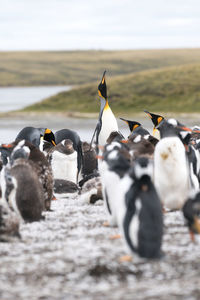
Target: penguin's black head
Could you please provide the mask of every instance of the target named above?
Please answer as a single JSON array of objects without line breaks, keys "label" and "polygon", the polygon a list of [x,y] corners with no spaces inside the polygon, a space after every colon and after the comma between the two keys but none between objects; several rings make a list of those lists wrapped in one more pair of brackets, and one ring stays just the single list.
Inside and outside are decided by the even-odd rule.
[{"label": "penguin's black head", "polygon": [[105,79],[105,75],[106,71],[104,71],[101,82],[100,83],[98,87],[98,93],[100,97],[105,99],[106,101],[107,99],[107,88]]},{"label": "penguin's black head", "polygon": [[137,181],[138,180],[142,180],[146,179],[151,180],[151,179],[153,175],[153,162],[147,157],[139,157],[135,159],[133,167],[130,169],[130,173],[129,173],[132,178]]},{"label": "penguin's black head", "polygon": [[184,216],[187,221],[189,229],[191,232],[200,234],[200,193],[199,191],[196,195],[188,199],[185,203],[182,209]]},{"label": "penguin's black head", "polygon": [[141,126],[141,123],[140,123],[136,121],[132,121],[121,118],[120,119],[126,123],[127,124],[128,124],[130,131],[133,132],[137,127]]},{"label": "penguin's black head", "polygon": [[151,119],[154,125],[154,127],[157,127],[164,119],[164,117],[163,116],[151,113],[146,110],[143,111],[151,118]]},{"label": "penguin's black head", "polygon": [[30,150],[27,146],[23,145],[22,147],[16,146],[13,150],[10,157],[10,162],[12,166],[14,162],[14,161],[21,158],[26,159],[28,159],[30,154]]},{"label": "penguin's black head", "polygon": [[129,169],[130,165],[131,158],[129,152],[129,151],[124,148],[119,149],[115,148],[111,151],[107,152],[104,158],[108,165],[110,170],[116,172],[121,178],[124,174],[124,172],[125,172]]},{"label": "penguin's black head", "polygon": [[46,128],[44,134],[43,138],[45,138],[43,139],[49,142],[55,146],[56,146],[55,137],[53,133],[50,129]]}]

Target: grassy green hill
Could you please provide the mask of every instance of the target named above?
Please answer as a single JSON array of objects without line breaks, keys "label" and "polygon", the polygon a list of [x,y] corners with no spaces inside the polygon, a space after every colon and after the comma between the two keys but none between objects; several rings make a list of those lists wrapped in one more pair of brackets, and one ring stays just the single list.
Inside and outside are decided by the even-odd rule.
[{"label": "grassy green hill", "polygon": [[[156,112],[166,112],[170,111],[179,112],[200,112],[200,63],[169,67],[157,69],[142,71],[125,75],[111,77],[107,77],[108,95],[111,107],[115,113],[132,113],[142,111],[145,109]],[[99,102],[97,94],[97,88],[100,78],[96,82],[79,87],[68,92],[64,92],[45,100],[44,101],[26,108],[25,111],[40,111],[85,112],[99,112]]]},{"label": "grassy green hill", "polygon": [[111,77],[118,75],[128,74],[145,70],[156,69],[172,66],[177,66],[189,64],[200,63],[200,49],[178,49],[176,50],[150,50],[118,51],[73,51],[41,52],[0,52],[0,86],[18,86],[51,85],[74,85],[92,82],[96,82],[99,78],[104,70],[107,69]]}]

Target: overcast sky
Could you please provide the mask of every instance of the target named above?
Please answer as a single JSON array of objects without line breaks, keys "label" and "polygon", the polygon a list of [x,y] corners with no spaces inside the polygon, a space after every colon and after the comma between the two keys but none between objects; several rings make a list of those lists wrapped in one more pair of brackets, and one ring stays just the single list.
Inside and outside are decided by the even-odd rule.
[{"label": "overcast sky", "polygon": [[160,48],[200,47],[200,0],[90,0],[0,0],[0,50],[49,50],[90,49],[137,49]]}]

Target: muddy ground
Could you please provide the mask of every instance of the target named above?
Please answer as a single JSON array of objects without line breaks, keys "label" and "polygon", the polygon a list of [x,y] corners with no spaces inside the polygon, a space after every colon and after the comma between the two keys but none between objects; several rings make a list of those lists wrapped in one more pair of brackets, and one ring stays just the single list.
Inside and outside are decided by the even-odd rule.
[{"label": "muddy ground", "polygon": [[171,299],[200,299],[200,243],[197,239],[195,244],[191,243],[181,212],[174,212],[165,214],[165,231],[163,243],[164,258],[159,261],[147,261],[139,259],[134,254],[132,263],[128,262],[120,263],[119,258],[127,253],[122,239],[111,240],[110,236],[119,232],[117,228],[102,227],[102,223],[106,220],[102,201],[98,201],[95,205],[83,204],[79,198],[75,195],[68,198],[53,201],[52,206],[53,212],[47,212],[45,221],[37,222],[30,224],[22,224],[20,229],[22,240],[10,243],[0,243],[0,300],[27,299],[96,299]]}]

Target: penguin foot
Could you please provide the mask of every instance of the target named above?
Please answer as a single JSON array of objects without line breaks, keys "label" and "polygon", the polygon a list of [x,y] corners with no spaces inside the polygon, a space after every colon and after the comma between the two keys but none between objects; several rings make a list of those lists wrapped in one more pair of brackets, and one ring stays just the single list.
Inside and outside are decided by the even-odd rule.
[{"label": "penguin foot", "polygon": [[104,227],[110,227],[110,225],[108,221],[105,221],[103,224]]},{"label": "penguin foot", "polygon": [[126,256],[123,256],[119,258],[119,262],[122,262],[120,263],[125,262],[131,262],[132,260],[132,256],[128,255],[124,255]]},{"label": "penguin foot", "polygon": [[121,235],[119,234],[114,235],[110,236],[110,240],[120,239],[121,237]]}]

